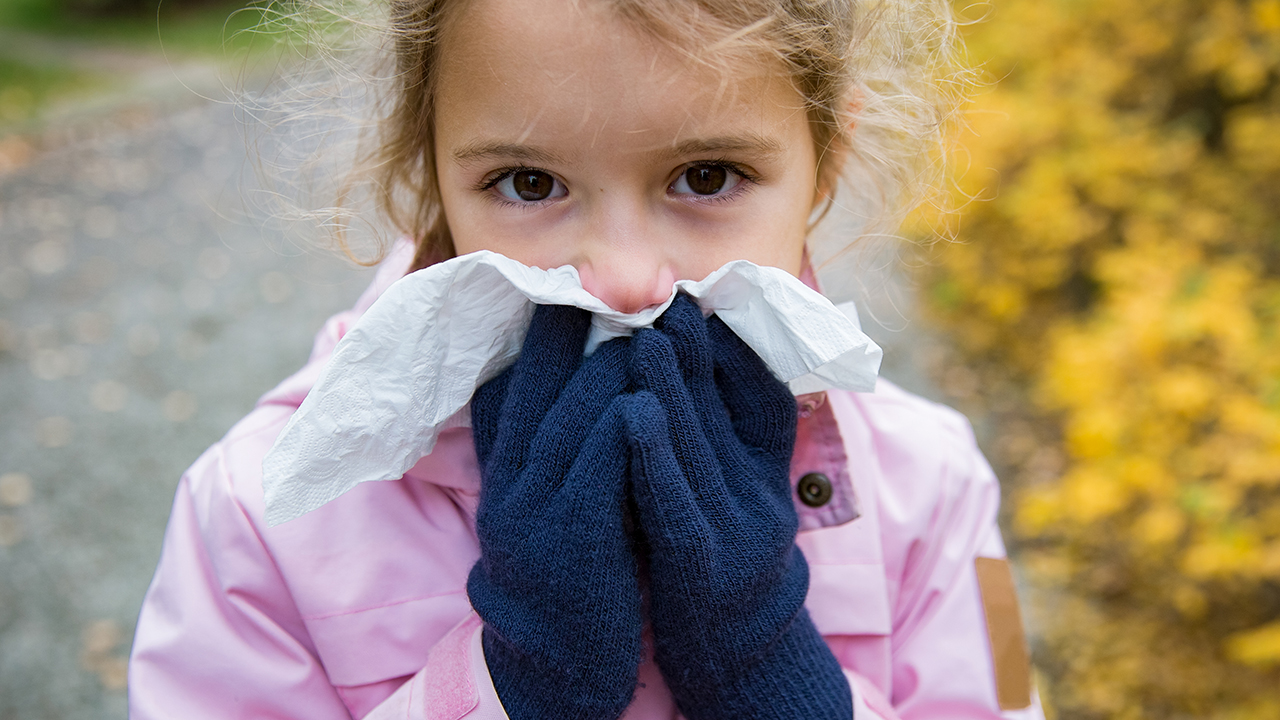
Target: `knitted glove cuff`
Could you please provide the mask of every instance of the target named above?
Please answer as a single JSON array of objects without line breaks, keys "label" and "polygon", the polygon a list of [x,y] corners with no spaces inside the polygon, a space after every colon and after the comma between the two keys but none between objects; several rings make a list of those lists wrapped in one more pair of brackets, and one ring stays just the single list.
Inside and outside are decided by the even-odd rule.
[{"label": "knitted glove cuff", "polygon": [[481,636],[485,659],[495,689],[507,715],[512,720],[545,720],[551,718],[570,720],[617,720],[631,703],[635,689],[634,681],[628,687],[617,683],[589,683],[566,672],[541,667],[531,658],[521,653],[486,625]]},{"label": "knitted glove cuff", "polygon": [[852,692],[844,673],[807,613],[803,608],[778,639],[765,652],[760,661],[718,684],[686,678],[684,682],[668,673],[667,679],[680,710],[691,720],[848,720],[853,717]]}]

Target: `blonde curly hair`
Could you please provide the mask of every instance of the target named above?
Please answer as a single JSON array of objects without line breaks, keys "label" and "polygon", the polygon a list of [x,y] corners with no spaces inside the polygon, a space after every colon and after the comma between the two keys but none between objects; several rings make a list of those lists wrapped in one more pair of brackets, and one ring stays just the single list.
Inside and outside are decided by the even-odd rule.
[{"label": "blonde curly hair", "polygon": [[[965,95],[969,74],[956,63],[960,47],[950,4],[944,0],[580,0],[607,3],[618,14],[698,62],[710,63],[745,52],[775,58],[786,70],[805,101],[819,158],[819,181],[831,198],[820,218],[835,206],[844,211],[844,228],[816,246],[811,234],[809,253],[818,263],[841,255],[861,238],[891,235],[915,206],[940,198],[950,126]],[[293,75],[285,93],[344,108],[358,130],[356,163],[342,174],[335,205],[309,213],[333,226],[338,244],[351,256],[344,231],[358,218],[356,197],[373,201],[393,232],[416,241],[415,269],[454,256],[452,239],[442,211],[434,169],[433,92],[441,37],[467,0],[293,0],[275,20],[309,31],[306,45],[323,83],[299,82],[305,73]],[[386,242],[364,264],[380,261]],[[322,83],[328,92],[314,92]]]}]

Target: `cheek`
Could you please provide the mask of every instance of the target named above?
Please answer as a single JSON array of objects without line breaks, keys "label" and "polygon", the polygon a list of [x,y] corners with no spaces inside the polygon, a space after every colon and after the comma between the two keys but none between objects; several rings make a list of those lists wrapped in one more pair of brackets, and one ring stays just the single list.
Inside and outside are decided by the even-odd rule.
[{"label": "cheek", "polygon": [[757,264],[777,267],[798,276],[801,270],[805,241],[804,224],[797,226],[790,223],[779,223],[765,236],[756,237],[740,256]]},{"label": "cheek", "polygon": [[810,194],[806,195],[793,187],[762,188],[751,211],[730,225],[714,232],[714,242],[708,243],[704,240],[693,245],[702,244],[712,250],[702,264],[713,270],[732,260],[745,259],[759,265],[777,267],[798,276],[801,269],[808,228]]},{"label": "cheek", "polygon": [[[813,158],[806,154],[792,159],[783,171],[774,176],[774,181],[760,187],[751,199],[751,212],[739,220],[729,235],[722,237],[731,255],[736,247],[737,257],[749,260],[757,264],[777,267],[797,276],[801,273],[810,220],[818,197],[814,178],[816,169]],[[726,256],[725,261],[736,258]]]},{"label": "cheek", "polygon": [[708,233],[688,232],[682,233],[679,240],[669,246],[667,254],[679,279],[700,280],[727,263],[738,260],[746,260],[762,266],[776,267],[798,276],[801,270],[805,239],[804,226],[782,221],[780,213],[761,217],[717,229]]},{"label": "cheek", "polygon": [[476,226],[481,218],[460,188],[460,180],[450,168],[441,167],[437,171],[437,180],[445,222],[448,226],[456,251],[460,255],[487,248],[475,247],[476,239],[483,235]]},{"label": "cheek", "polygon": [[539,233],[527,228],[522,230],[510,227],[509,223],[496,221],[487,203],[464,194],[454,194],[442,193],[447,220],[457,256],[484,250],[495,252],[532,267],[551,268],[571,263],[566,252],[567,246],[562,242],[550,242]]},{"label": "cheek", "polygon": [[462,255],[482,250],[489,250],[511,256],[510,242],[504,242],[505,233],[496,232],[484,202],[476,194],[469,191],[465,185],[466,181],[448,170],[441,170],[439,174],[441,199],[445,217],[457,254]]},{"label": "cheek", "polygon": [[562,229],[556,233],[555,222],[549,222],[547,216],[538,216],[497,208],[492,201],[472,189],[477,180],[463,175],[457,168],[442,167],[438,172],[442,205],[456,253],[462,255],[484,250],[498,253],[530,266],[548,268],[570,263],[567,251],[566,234]]}]

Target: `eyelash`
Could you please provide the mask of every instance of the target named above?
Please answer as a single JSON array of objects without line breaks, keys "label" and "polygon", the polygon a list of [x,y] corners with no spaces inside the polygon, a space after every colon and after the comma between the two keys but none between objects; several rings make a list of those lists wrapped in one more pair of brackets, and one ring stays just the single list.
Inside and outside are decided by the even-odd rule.
[{"label": "eyelash", "polygon": [[740,176],[744,180],[727,193],[710,196],[699,196],[691,201],[703,204],[731,202],[760,183],[760,177],[736,162],[726,159],[711,159],[686,163],[672,181],[668,183],[668,187],[692,167],[717,167],[726,169]]},{"label": "eyelash", "polygon": [[502,168],[487,176],[475,187],[477,191],[486,193],[492,201],[506,207],[523,208],[530,208],[541,207],[548,200],[519,202],[507,198],[492,190],[502,181],[515,174],[523,172],[535,172],[544,173],[553,177],[558,182],[562,182],[558,177],[542,168],[527,166],[511,166],[513,167]]},{"label": "eyelash", "polygon": [[[721,167],[738,175],[744,180],[726,194],[712,196],[701,196],[692,202],[704,203],[724,203],[735,199],[760,183],[760,177],[738,163],[727,159],[710,159],[686,163],[675,177],[668,184],[668,188],[685,172],[690,168],[700,166]],[[487,193],[494,202],[507,207],[530,208],[542,206],[546,201],[516,202],[492,191],[501,182],[512,175],[522,172],[540,172],[556,177],[555,175],[541,168],[530,166],[513,166],[496,170],[478,183],[475,189],[480,192]],[[557,177],[556,182],[561,182]]]}]

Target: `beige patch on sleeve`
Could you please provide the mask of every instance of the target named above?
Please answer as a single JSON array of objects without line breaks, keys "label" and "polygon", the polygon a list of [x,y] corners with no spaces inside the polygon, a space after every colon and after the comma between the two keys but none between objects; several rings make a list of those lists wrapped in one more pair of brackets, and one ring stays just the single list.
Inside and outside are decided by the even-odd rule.
[{"label": "beige patch on sleeve", "polygon": [[1031,706],[1031,677],[1029,657],[1011,569],[1007,560],[977,557],[975,563],[987,624],[993,659],[998,702],[1002,710],[1022,709]]}]

